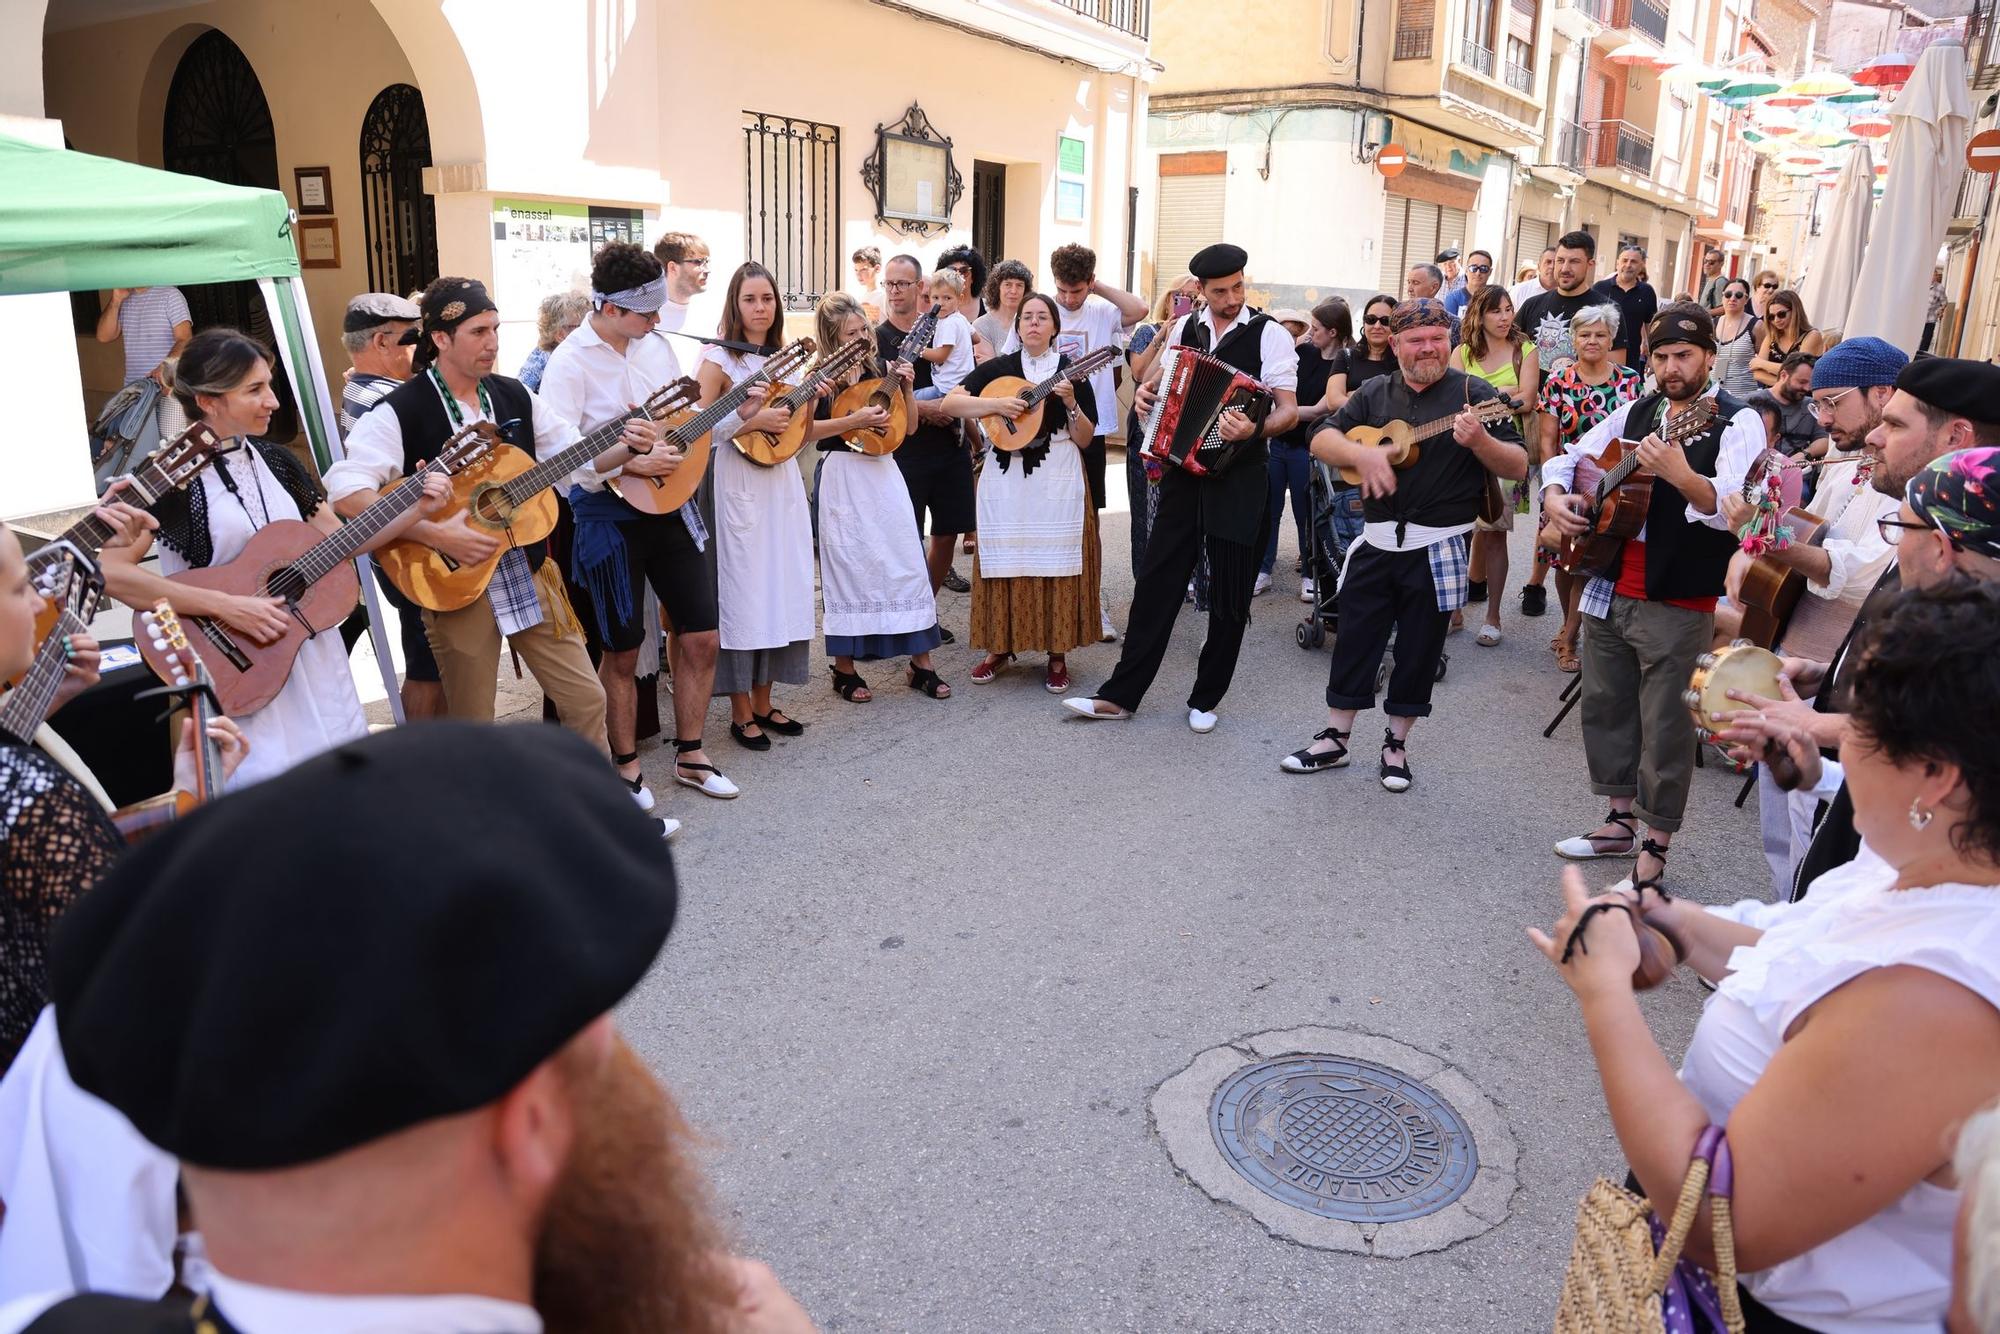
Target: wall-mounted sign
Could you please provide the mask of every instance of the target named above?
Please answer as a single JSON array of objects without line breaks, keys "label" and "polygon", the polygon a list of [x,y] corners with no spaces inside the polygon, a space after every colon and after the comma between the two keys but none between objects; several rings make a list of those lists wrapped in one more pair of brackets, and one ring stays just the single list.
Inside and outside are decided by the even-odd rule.
[{"label": "wall-mounted sign", "polygon": [[878,125],[876,148],[862,164],[862,179],[876,202],[876,221],[895,224],[904,232],[921,236],[949,228],[953,209],[963,194],[963,183],[952,159],[952,139],[936,132],[919,106],[914,102],[901,120],[891,125]]},{"label": "wall-mounted sign", "polygon": [[1386,177],[1392,178],[1403,173],[1408,163],[1407,153],[1400,144],[1391,143],[1383,146],[1379,151],[1376,158],[1376,165],[1379,173]]},{"label": "wall-mounted sign", "polygon": [[1058,138],[1057,168],[1055,206],[1055,221],[1081,223],[1085,220],[1087,193],[1087,145],[1085,140],[1064,135]]}]

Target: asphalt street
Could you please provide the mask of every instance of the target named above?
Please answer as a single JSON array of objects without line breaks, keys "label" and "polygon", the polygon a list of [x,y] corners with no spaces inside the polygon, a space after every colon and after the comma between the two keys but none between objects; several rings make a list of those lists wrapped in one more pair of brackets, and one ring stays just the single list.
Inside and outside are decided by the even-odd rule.
[{"label": "asphalt street", "polygon": [[[1556,621],[1522,619],[1510,592],[1501,647],[1453,636],[1449,674],[1411,744],[1414,791],[1386,794],[1373,774],[1380,714],[1362,716],[1352,769],[1292,777],[1276,765],[1322,724],[1327,652],[1298,648],[1295,546],[1286,532],[1274,596],[1261,599],[1215,733],[1192,735],[1183,706],[1203,628],[1188,608],[1155,689],[1133,722],[1073,722],[1042,688],[1039,662],[974,687],[966,595],[943,595],[943,621],[960,636],[938,659],[956,697],[937,703],[903,687],[897,665],[864,666],[878,699],[857,707],[834,697],[824,674],[777,697],[809,730],[758,755],[730,743],[720,701],[710,713],[710,751],[745,792],[728,803],[671,786],[668,751],[644,755],[662,810],[686,821],[676,846],[683,914],[654,972],[622,1009],[622,1025],[701,1130],[719,1210],[742,1249],[767,1259],[826,1331],[1545,1330],[1569,1249],[1574,1205],[1596,1175],[1624,1173],[1574,1004],[1523,932],[1554,919],[1560,866],[1549,845],[1597,823],[1574,714],[1551,741],[1540,736],[1563,682],[1545,645]],[[1440,1057],[1495,1101],[1520,1147],[1520,1188],[1505,1224],[1449,1249],[1398,1261],[1319,1251],[1282,1240],[1178,1176],[1147,1113],[1150,1094],[1202,1050],[1243,1035],[1305,1024],[1383,1035]],[[1687,831],[1675,842],[1670,887],[1723,902],[1763,888],[1754,809],[1731,806],[1740,781],[1715,766],[1698,773]],[[1677,1058],[1706,993],[1679,979],[1645,1001],[1656,1035]],[[1130,595],[1126,514],[1104,515],[1107,593],[1120,626]],[[1119,649],[1106,644],[1071,655],[1080,694],[1108,675]],[[1525,568],[1526,526],[1514,535],[1515,571]],[[1630,863],[1594,867],[1606,884]]]}]

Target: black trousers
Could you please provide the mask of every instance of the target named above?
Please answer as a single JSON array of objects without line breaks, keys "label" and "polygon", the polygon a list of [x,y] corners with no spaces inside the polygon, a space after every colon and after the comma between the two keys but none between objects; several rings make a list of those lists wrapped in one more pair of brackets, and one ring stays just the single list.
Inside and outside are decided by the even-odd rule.
[{"label": "black trousers", "polygon": [[1365,545],[1353,549],[1338,595],[1339,626],[1333,649],[1325,701],[1330,709],[1364,710],[1375,706],[1375,682],[1393,630],[1396,651],[1383,710],[1392,717],[1421,718],[1431,714],[1431,694],[1449,630],[1450,613],[1437,610],[1437,596],[1427,548],[1392,552]]},{"label": "black trousers", "polygon": [[1138,575],[1121,657],[1112,675],[1095,696],[1135,711],[1159,671],[1197,561],[1205,549],[1212,574],[1207,637],[1200,655],[1196,679],[1187,701],[1188,708],[1212,712],[1228,692],[1248,620],[1262,538],[1248,546],[1206,534],[1200,520],[1200,481],[1171,467],[1159,485],[1159,503],[1147,541],[1145,557]]}]

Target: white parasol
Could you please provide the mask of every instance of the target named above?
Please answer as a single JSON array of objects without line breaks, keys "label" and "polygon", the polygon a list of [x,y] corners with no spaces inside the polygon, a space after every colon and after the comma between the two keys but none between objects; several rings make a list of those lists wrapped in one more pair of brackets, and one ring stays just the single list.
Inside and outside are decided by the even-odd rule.
[{"label": "white parasol", "polygon": [[1800,294],[1808,312],[1816,312],[1824,325],[1845,332],[1841,313],[1848,311],[1867,243],[1874,205],[1873,192],[1875,177],[1873,158],[1868,143],[1854,145],[1840,173],[1823,233],[1818,237],[1810,259],[1810,270]]}]

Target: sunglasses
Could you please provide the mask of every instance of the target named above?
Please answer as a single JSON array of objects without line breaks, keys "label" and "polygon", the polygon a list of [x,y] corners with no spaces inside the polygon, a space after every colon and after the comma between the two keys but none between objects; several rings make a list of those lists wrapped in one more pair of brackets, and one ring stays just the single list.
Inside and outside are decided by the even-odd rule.
[{"label": "sunglasses", "polygon": [[1466,272],[1473,274],[1489,274],[1493,271],[1491,265],[1469,265]]},{"label": "sunglasses", "polygon": [[1761,290],[1777,290],[1779,285],[1773,281],[1757,284]]},{"label": "sunglasses", "polygon": [[1382,315],[1364,315],[1363,324],[1367,326],[1388,326],[1391,322],[1391,317]]}]

